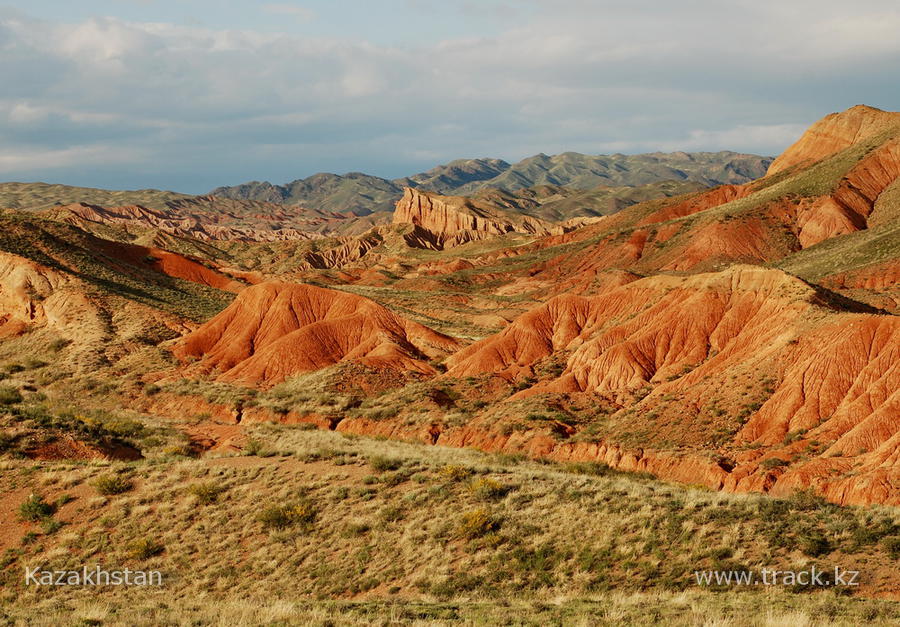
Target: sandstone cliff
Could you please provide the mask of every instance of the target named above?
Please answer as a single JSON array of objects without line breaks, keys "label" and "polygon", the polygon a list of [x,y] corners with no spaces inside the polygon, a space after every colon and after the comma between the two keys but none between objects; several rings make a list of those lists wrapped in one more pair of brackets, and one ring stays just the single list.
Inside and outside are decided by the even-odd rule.
[{"label": "sandstone cliff", "polygon": [[397,203],[393,218],[393,224],[412,224],[419,228],[408,240],[411,245],[439,249],[455,246],[469,242],[511,233],[520,233],[530,235],[548,235],[563,232],[563,228],[530,216],[505,212],[484,203],[479,203],[468,198],[448,196],[406,188],[403,196]]}]

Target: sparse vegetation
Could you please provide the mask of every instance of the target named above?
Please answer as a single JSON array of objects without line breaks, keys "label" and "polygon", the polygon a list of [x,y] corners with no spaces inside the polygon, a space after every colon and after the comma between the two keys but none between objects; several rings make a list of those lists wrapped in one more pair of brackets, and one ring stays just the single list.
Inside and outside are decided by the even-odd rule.
[{"label": "sparse vegetation", "polygon": [[105,496],[118,495],[130,491],[133,487],[133,482],[127,477],[120,475],[105,475],[97,478],[93,484],[98,493]]},{"label": "sparse vegetation", "polygon": [[195,497],[198,503],[204,505],[208,505],[216,502],[221,494],[225,491],[225,487],[212,482],[190,484],[187,489],[188,493]]},{"label": "sparse vegetation", "polygon": [[28,499],[19,506],[19,515],[22,520],[30,522],[37,522],[50,516],[54,513],[55,509],[52,505],[45,502],[42,496],[35,494],[31,494]]}]

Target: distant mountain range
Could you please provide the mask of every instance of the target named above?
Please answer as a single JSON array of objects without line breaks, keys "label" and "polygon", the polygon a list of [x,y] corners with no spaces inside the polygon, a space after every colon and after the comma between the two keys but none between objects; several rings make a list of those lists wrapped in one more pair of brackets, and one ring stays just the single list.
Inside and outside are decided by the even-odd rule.
[{"label": "distant mountain range", "polygon": [[563,186],[579,190],[587,190],[603,186],[637,186],[670,180],[695,182],[710,186],[722,184],[741,184],[763,176],[772,161],[769,157],[723,151],[690,153],[683,152],[630,155],[619,154],[594,156],[571,152],[551,156],[539,154],[513,164],[499,159],[479,159],[457,160],[411,176],[392,180],[357,172],[341,175],[320,173],[282,185],[256,181],[212,190],[211,195],[227,198],[300,205],[326,211],[349,212],[359,215],[392,210],[406,186],[451,195],[470,195],[487,188],[512,191],[543,185]]}]

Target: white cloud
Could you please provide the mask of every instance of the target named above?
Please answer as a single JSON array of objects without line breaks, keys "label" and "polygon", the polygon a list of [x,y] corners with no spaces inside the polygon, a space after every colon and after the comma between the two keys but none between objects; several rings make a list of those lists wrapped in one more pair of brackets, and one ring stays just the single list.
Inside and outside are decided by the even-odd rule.
[{"label": "white cloud", "polygon": [[81,167],[87,163],[98,168],[107,165],[137,164],[151,156],[144,151],[124,146],[108,145],[95,145],[93,146],[79,146],[61,149],[32,149],[16,150],[0,149],[0,171],[15,174],[31,171],[35,169],[50,172],[75,166]]},{"label": "white cloud", "polygon": [[311,21],[316,17],[316,12],[309,8],[296,5],[281,3],[272,3],[263,5],[263,10],[267,13],[279,15],[287,15],[292,16],[299,20],[306,22]]},{"label": "white cloud", "polygon": [[795,141],[807,128],[808,124],[775,124],[773,125],[739,125],[730,129],[718,130],[692,130],[686,139],[666,142],[660,146],[665,150],[694,150],[725,149],[736,146],[741,146],[743,151],[757,150],[763,152],[773,146],[786,146]]},{"label": "white cloud", "polygon": [[[460,35],[421,45],[407,45],[400,27],[394,45],[376,45],[358,37],[311,37],[236,29],[226,30],[98,18],[72,24],[0,14],[0,120],[0,174],[70,169],[72,173],[130,181],[127,185],[185,185],[188,192],[258,177],[282,182],[320,170],[365,170],[398,176],[454,158],[490,155],[514,160],[534,153],[730,149],[773,154],[792,142],[816,117],[861,102],[891,109],[900,98],[895,72],[900,58],[900,39],[886,36],[900,27],[900,13],[891,2],[860,2],[850,6],[831,0],[792,3],[738,0],[730,4],[699,0],[677,6],[644,0],[621,4],[563,0],[553,3],[528,3],[538,13],[490,36]],[[268,4],[264,11],[313,19],[307,8],[293,4]],[[114,145],[126,151],[122,160],[107,159]],[[458,0],[461,11],[474,11],[471,0]],[[492,9],[505,10],[503,1],[491,3]]]}]

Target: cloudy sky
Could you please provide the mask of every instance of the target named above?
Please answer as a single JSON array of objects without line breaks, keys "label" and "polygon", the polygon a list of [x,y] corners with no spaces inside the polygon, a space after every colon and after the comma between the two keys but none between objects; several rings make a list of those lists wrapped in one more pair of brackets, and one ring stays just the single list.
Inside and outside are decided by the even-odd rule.
[{"label": "cloudy sky", "polygon": [[489,156],[515,160],[540,152],[551,154],[569,150],[590,153],[728,149],[775,155],[820,116],[860,103],[900,110],[900,6],[895,0],[846,2],[829,0],[593,0],[281,0],[49,0],[0,2],[0,180],[41,181],[113,188],[157,187],[195,193],[248,180],[288,181],[318,172],[362,171],[388,177],[410,174],[456,158]]}]

